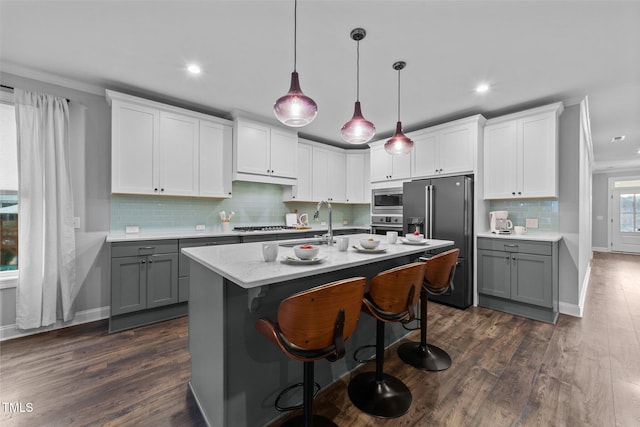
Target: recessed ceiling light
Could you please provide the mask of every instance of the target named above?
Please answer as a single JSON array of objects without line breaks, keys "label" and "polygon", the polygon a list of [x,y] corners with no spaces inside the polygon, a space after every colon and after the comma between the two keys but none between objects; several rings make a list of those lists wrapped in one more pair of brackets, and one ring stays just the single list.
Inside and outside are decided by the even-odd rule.
[{"label": "recessed ceiling light", "polygon": [[490,88],[490,85],[486,83],[480,83],[482,84],[478,84],[475,89],[476,93],[482,94],[488,92]]},{"label": "recessed ceiling light", "polygon": [[199,74],[201,73],[201,69],[198,65],[194,64],[189,64],[187,67],[187,69],[190,73],[195,74]]},{"label": "recessed ceiling light", "polygon": [[625,140],[626,136],[624,135],[620,136],[616,136],[611,139],[611,142],[621,142]]}]

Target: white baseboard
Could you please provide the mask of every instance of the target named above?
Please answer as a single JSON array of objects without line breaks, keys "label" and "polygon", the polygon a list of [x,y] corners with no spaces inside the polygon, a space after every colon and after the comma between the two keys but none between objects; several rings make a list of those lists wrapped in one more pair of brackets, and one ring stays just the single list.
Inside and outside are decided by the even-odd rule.
[{"label": "white baseboard", "polygon": [[103,319],[108,318],[110,314],[110,306],[98,308],[77,312],[73,320],[66,322],[59,320],[54,324],[49,326],[35,329],[23,330],[17,329],[16,324],[8,325],[0,327],[0,341],[31,335],[63,328],[80,324],[87,323]]},{"label": "white baseboard", "polygon": [[610,252],[610,249],[606,247],[592,247],[592,251],[601,252]]},{"label": "white baseboard", "polygon": [[578,305],[562,302],[559,303],[559,309],[560,313],[570,315],[576,317],[583,317],[584,305],[588,288],[591,269],[590,265],[588,265],[582,285],[579,301]]}]

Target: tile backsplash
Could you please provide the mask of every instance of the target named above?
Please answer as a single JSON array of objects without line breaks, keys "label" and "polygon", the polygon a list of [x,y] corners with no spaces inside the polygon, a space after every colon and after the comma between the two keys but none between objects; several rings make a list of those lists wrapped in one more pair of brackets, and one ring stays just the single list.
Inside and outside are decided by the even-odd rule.
[{"label": "tile backsplash", "polygon": [[509,218],[513,223],[514,226],[519,225],[524,226],[526,218],[538,218],[539,229],[530,229],[529,232],[541,231],[542,232],[558,232],[559,226],[558,200],[548,199],[533,199],[531,200],[492,200],[490,203],[490,211],[504,210],[509,211]]},{"label": "tile backsplash", "polygon": [[[128,225],[139,225],[140,232],[185,231],[194,231],[197,224],[204,224],[207,231],[221,231],[220,211],[235,212],[231,226],[270,225],[284,225],[285,213],[292,212],[297,209],[299,213],[309,213],[310,226],[328,220],[328,212],[323,205],[320,214],[320,221],[316,222],[312,218],[316,207],[316,203],[282,202],[282,191],[279,185],[237,181],[233,183],[233,197],[229,199],[210,199],[179,197],[165,197],[113,195],[111,199],[111,222],[110,231],[114,233],[122,233]],[[337,226],[347,221],[349,225],[368,225],[370,221],[370,205],[354,205],[332,204],[333,223]]]}]

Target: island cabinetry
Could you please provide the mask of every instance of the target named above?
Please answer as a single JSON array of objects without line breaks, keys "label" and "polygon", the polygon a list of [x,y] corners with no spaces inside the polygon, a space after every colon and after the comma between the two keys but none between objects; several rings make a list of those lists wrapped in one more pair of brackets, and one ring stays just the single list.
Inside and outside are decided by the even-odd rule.
[{"label": "island cabinetry", "polygon": [[298,140],[297,133],[269,126],[252,120],[237,117],[234,123],[234,160],[233,179],[238,180],[293,185],[297,176],[297,152]]},{"label": "island cabinetry", "polygon": [[478,282],[479,305],[513,313],[536,319],[555,323],[558,313],[558,242],[550,242],[494,238],[478,238]]},{"label": "island cabinetry", "polygon": [[449,174],[475,173],[475,168],[479,137],[485,120],[480,114],[471,117],[458,120],[407,134],[414,142],[411,167],[411,178],[418,178]]},{"label": "island cabinetry", "polygon": [[558,198],[558,117],[563,110],[562,102],[494,119],[487,121],[484,130],[484,199],[535,198]]},{"label": "island cabinetry", "polygon": [[183,249],[188,248],[206,246],[211,246],[229,244],[240,243],[240,236],[224,236],[220,237],[200,238],[180,239],[179,242],[178,285],[178,302],[187,302],[189,298],[190,267],[188,258],[182,253]]},{"label": "island cabinetry", "polygon": [[231,180],[232,130],[230,122],[211,116],[107,90],[107,98],[112,108],[112,193],[174,196],[231,197]]},{"label": "island cabinetry", "polygon": [[370,144],[370,178],[372,183],[396,180],[407,180],[411,178],[411,162],[412,154],[395,156],[391,155],[384,150],[384,145],[385,141],[379,141]]},{"label": "island cabinetry", "polygon": [[111,316],[114,316],[176,303],[178,302],[178,245],[177,240],[164,240],[162,241],[130,242],[116,243],[112,244],[111,252],[112,256],[111,271]]}]

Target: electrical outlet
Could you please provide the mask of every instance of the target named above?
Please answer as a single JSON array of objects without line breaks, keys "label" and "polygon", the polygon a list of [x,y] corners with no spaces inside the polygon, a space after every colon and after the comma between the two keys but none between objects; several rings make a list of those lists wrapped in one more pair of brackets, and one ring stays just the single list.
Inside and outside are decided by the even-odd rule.
[{"label": "electrical outlet", "polygon": [[204,224],[197,224],[196,226],[196,230],[199,231],[204,231],[206,227],[205,226]]},{"label": "electrical outlet", "polygon": [[125,232],[128,233],[138,233],[139,231],[139,226],[135,225],[133,226],[126,226],[125,228]]},{"label": "electrical outlet", "polygon": [[528,228],[538,228],[538,218],[526,218],[526,221],[525,226]]},{"label": "electrical outlet", "polygon": [[73,220],[73,225],[74,229],[80,229],[81,227],[81,221],[80,217],[74,217]]},{"label": "electrical outlet", "polygon": [[343,220],[343,225],[348,225],[349,223],[349,221],[347,220]]}]

